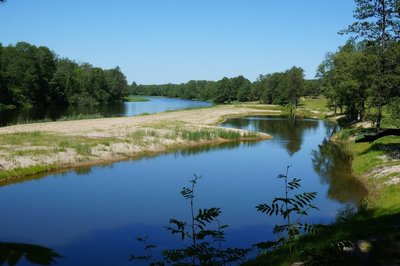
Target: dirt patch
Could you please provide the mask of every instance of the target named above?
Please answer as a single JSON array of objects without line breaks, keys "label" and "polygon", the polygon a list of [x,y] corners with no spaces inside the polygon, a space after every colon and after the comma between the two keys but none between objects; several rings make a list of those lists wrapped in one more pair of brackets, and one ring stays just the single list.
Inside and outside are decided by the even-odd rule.
[{"label": "dirt patch", "polygon": [[391,177],[388,181],[384,182],[384,185],[388,186],[392,185],[396,185],[400,184],[400,177],[393,177],[392,179]]},{"label": "dirt patch", "polygon": [[367,175],[370,177],[377,178],[381,178],[387,176],[391,174],[396,173],[400,175],[400,165],[392,165],[394,166],[389,166],[377,168],[373,170],[370,174]]}]

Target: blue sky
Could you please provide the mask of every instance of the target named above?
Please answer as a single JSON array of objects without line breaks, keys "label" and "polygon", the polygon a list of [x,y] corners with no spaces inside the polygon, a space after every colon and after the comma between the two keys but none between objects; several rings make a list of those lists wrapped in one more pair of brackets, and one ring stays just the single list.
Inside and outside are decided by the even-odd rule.
[{"label": "blue sky", "polygon": [[104,68],[120,67],[127,77],[129,84],[133,81],[143,84],[177,83],[186,82],[192,79],[218,80],[225,76],[230,77],[243,75],[253,81],[261,74],[283,71],[295,65],[304,68],[307,78],[313,78],[317,67],[322,61],[327,52],[334,51],[347,40],[347,36],[341,36],[336,33],[354,21],[352,16],[355,5],[353,0],[148,0],[17,0],[9,0],[0,7],[0,41],[3,45],[14,44],[19,41],[25,41],[37,45],[45,45],[61,57],[65,57]]}]

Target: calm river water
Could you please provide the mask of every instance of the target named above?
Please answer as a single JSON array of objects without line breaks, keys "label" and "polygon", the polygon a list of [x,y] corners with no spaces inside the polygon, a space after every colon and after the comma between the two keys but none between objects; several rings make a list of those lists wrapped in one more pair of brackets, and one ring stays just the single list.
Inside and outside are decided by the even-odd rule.
[{"label": "calm river water", "polygon": [[54,174],[0,187],[0,241],[31,243],[50,247],[65,257],[56,261],[60,265],[137,265],[128,261],[129,254],[142,255],[144,250],[134,238],[138,236],[149,236],[149,242],[157,245],[159,250],[182,246],[179,237],[170,235],[164,228],[170,219],[188,220],[190,211],[188,202],[181,197],[180,191],[195,174],[203,176],[197,185],[195,203],[197,208],[220,207],[222,211],[221,222],[229,225],[226,235],[226,245],[232,247],[248,247],[255,243],[272,239],[272,227],[281,221],[256,212],[255,206],[261,203],[268,203],[275,197],[283,196],[283,182],[275,177],[285,172],[286,166],[291,165],[289,176],[302,179],[301,191],[319,192],[315,203],[321,210],[314,212],[307,218],[309,222],[331,222],[335,217],[337,210],[347,203],[356,203],[366,191],[352,176],[350,169],[350,158],[341,148],[324,139],[334,131],[335,125],[324,121],[273,116],[269,117],[256,116],[227,120],[222,126],[256,130],[271,134],[275,139],[259,142],[225,144],[194,149],[185,149],[156,156]]},{"label": "calm river water", "polygon": [[101,115],[105,117],[132,116],[145,113],[156,113],[165,111],[199,107],[212,106],[211,102],[189,100],[170,98],[145,96],[145,97],[151,101],[141,102],[124,102],[104,105],[84,106],[58,106],[38,108],[6,110],[0,112],[0,126],[4,126],[12,124],[23,123],[27,121],[34,121],[46,119],[57,120],[63,117],[74,116],[81,114],[86,115]]}]

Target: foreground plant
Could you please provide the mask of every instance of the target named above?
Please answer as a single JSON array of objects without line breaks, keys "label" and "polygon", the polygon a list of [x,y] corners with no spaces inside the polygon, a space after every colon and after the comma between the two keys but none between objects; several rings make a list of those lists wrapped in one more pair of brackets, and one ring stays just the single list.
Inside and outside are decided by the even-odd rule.
[{"label": "foreground plant", "polygon": [[289,182],[288,174],[290,166],[287,166],[286,173],[285,175],[281,174],[276,178],[283,179],[285,183],[284,190],[285,188],[285,197],[278,197],[273,200],[271,204],[260,204],[256,206],[257,211],[264,213],[270,216],[280,216],[284,219],[284,223],[279,225],[275,225],[273,232],[274,234],[278,235],[278,240],[258,243],[255,246],[262,249],[274,248],[284,246],[288,247],[290,256],[292,253],[292,248],[294,241],[299,234],[315,232],[319,226],[301,222],[303,217],[308,216],[308,212],[313,209],[319,209],[311,203],[317,197],[317,192],[306,192],[293,195],[293,197],[289,197],[290,192],[300,188],[301,184],[300,183],[301,179],[294,178]]},{"label": "foreground plant", "polygon": [[[147,254],[142,256],[137,256],[131,255],[130,260],[140,260],[149,261],[151,265],[162,265],[166,264],[171,265],[225,265],[234,262],[243,263],[250,249],[234,248],[224,248],[222,244],[225,242],[225,229],[229,226],[225,225],[221,225],[218,219],[221,213],[220,208],[208,208],[198,209],[197,214],[195,211],[195,188],[200,177],[194,174],[194,178],[189,181],[191,185],[190,187],[183,187],[181,194],[190,204],[190,221],[183,221],[175,219],[169,219],[170,226],[165,227],[173,235],[179,235],[182,241],[188,241],[188,245],[185,248],[164,250],[163,253],[164,261],[160,262],[154,260],[151,250],[157,247],[147,243],[147,238],[137,238],[138,241],[144,243],[144,248]],[[212,224],[216,224],[214,228],[210,228]]]},{"label": "foreground plant", "polygon": [[[186,247],[181,249],[164,250],[163,254],[167,263],[183,265],[224,265],[231,262],[243,260],[249,251],[248,249],[229,248],[225,249],[221,246],[225,239],[225,234],[224,230],[229,226],[219,224],[218,218],[221,213],[220,208],[209,208],[199,209],[195,215],[194,197],[195,199],[195,187],[200,176],[194,175],[194,178],[190,180],[191,186],[182,188],[181,195],[190,202],[190,221],[188,222],[172,219],[170,221],[171,226],[166,227],[171,233],[180,235],[183,242],[187,238],[191,244]],[[212,223],[217,223],[216,229],[209,228]]]}]

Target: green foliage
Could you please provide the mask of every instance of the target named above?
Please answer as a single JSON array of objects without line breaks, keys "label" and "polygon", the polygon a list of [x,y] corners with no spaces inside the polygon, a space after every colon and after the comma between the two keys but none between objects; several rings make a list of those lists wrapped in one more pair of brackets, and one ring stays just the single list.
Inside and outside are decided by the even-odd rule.
[{"label": "green foliage", "polygon": [[[163,255],[164,259],[161,263],[154,260],[151,250],[157,247],[147,243],[147,238],[137,238],[138,242],[143,242],[145,250],[148,254],[139,256],[131,255],[129,260],[139,260],[150,261],[150,265],[218,265],[226,265],[235,262],[242,262],[251,249],[229,248],[223,249],[222,244],[225,240],[225,234],[224,230],[229,226],[221,225],[218,220],[221,213],[220,208],[208,208],[198,209],[197,215],[195,212],[195,205],[194,201],[195,195],[195,188],[201,176],[194,175],[194,178],[189,181],[191,186],[182,188],[181,193],[184,199],[188,200],[190,205],[190,221],[183,221],[175,219],[169,219],[170,226],[165,227],[173,235],[178,235],[182,241],[188,241],[188,245],[185,248],[164,250]],[[216,229],[210,229],[210,227],[214,223],[216,223]]]},{"label": "green foliage", "polygon": [[261,100],[265,103],[272,104],[278,104],[282,105],[289,104],[294,107],[296,107],[298,103],[299,97],[303,94],[304,84],[304,69],[296,67],[292,67],[292,68],[284,72],[275,73],[264,76],[260,76],[259,81],[258,79],[260,89],[262,92]]},{"label": "green foliage", "polygon": [[[178,234],[183,241],[187,238],[190,243],[186,248],[175,250],[165,250],[163,253],[166,262],[170,264],[189,265],[218,265],[222,265],[233,262],[242,260],[246,256],[249,251],[248,249],[234,249],[230,248],[226,249],[221,248],[224,240],[224,230],[228,226],[219,224],[218,218],[221,213],[220,208],[209,208],[199,209],[195,215],[194,197],[195,199],[195,187],[201,176],[194,175],[194,179],[190,180],[191,186],[182,188],[181,194],[185,199],[189,201],[190,205],[191,220],[188,222],[171,219],[170,224],[167,228],[173,235]],[[209,229],[210,224],[217,222],[217,229]]]},{"label": "green foliage", "polygon": [[262,101],[266,103],[283,104],[291,103],[295,107],[297,104],[299,96],[304,94],[311,95],[315,95],[319,93],[320,87],[318,81],[305,81],[302,68],[293,67],[285,72],[266,75],[260,75],[259,79],[252,83],[249,80],[242,76],[231,78],[225,77],[216,82],[203,80],[197,81],[192,80],[186,83],[178,84],[146,85],[137,85],[134,81],[129,89],[129,94],[141,95],[176,97],[188,99],[211,100],[216,103],[231,103],[237,101],[241,102],[252,101]]},{"label": "green foliage", "polygon": [[[265,249],[276,248],[282,246],[287,246],[289,249],[289,254],[292,254],[292,248],[295,238],[299,236],[302,233],[313,233],[317,231],[319,226],[300,222],[302,218],[307,215],[310,210],[314,209],[318,210],[318,208],[311,203],[316,198],[317,192],[306,192],[293,195],[293,197],[289,197],[289,192],[301,188],[300,179],[295,178],[290,181],[288,179],[289,165],[286,171],[286,175],[281,174],[276,178],[283,179],[285,183],[285,197],[274,198],[271,204],[260,204],[256,206],[257,211],[265,214],[269,216],[279,216],[284,219],[285,223],[280,225],[274,225],[273,233],[279,236],[278,240],[259,243],[254,246]],[[294,220],[292,220],[294,215],[296,215]]]},{"label": "green foliage", "polygon": [[54,260],[62,257],[57,253],[51,249],[42,246],[22,243],[12,243],[0,242],[0,265],[6,265],[13,266],[18,264],[22,258],[29,262],[33,264],[42,265],[50,265],[57,262]]},{"label": "green foliage", "polygon": [[342,46],[337,53],[332,54],[328,54],[324,62],[319,67],[318,74],[322,79],[322,85],[324,94],[328,100],[328,106],[334,109],[336,114],[339,107],[341,114],[344,110],[350,120],[359,119],[364,119],[367,105],[368,89],[371,85],[373,73],[373,69],[370,67],[374,60],[373,56],[367,53],[364,46],[355,43],[351,41]]},{"label": "green foliage", "polygon": [[[354,13],[354,17],[357,21],[350,25],[347,29],[339,32],[343,34],[351,34],[358,38],[362,38],[365,46],[365,54],[371,58],[370,63],[363,67],[363,71],[372,72],[369,85],[369,104],[376,109],[376,115],[374,119],[376,123],[376,128],[379,132],[381,126],[381,122],[383,115],[383,108],[394,94],[399,97],[398,85],[399,87],[399,47],[399,43],[400,31],[399,0],[355,0],[356,6]],[[352,78],[340,77],[341,81],[345,83],[353,80]],[[358,85],[350,82],[349,87],[358,87]],[[352,65],[357,68],[357,64]]]},{"label": "green foliage", "polygon": [[216,82],[212,81],[208,81],[202,80],[196,81],[192,80],[188,82],[180,84],[173,84],[149,85],[137,85],[134,81],[129,87],[128,94],[135,95],[158,96],[163,96],[177,98],[189,99],[208,100],[212,100],[215,90]]},{"label": "green foliage", "polygon": [[388,106],[388,110],[389,114],[388,120],[390,124],[397,128],[400,128],[400,96],[392,100]]},{"label": "green foliage", "polygon": [[16,106],[20,107],[29,106],[55,104],[76,104],[85,105],[121,101],[127,92],[127,84],[126,79],[118,67],[108,70],[94,67],[88,64],[78,64],[68,59],[61,59],[46,47],[41,46],[39,47],[23,42],[19,42],[14,46],[10,45],[6,47],[0,46],[0,92],[1,98],[0,106]]}]

